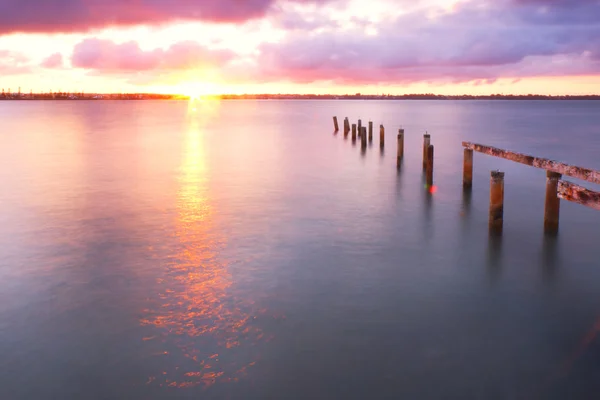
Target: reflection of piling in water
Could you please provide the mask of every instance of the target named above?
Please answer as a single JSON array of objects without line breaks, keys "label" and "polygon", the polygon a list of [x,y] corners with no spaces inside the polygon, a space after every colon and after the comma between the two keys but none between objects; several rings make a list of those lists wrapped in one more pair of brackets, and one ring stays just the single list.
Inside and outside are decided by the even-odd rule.
[{"label": "reflection of piling in water", "polygon": [[472,187],[473,165],[473,149],[464,149],[463,175],[463,190],[470,190]]},{"label": "reflection of piling in water", "polygon": [[334,116],[333,119],[335,132],[338,132],[339,130],[338,122],[337,117],[338,116]]},{"label": "reflection of piling in water", "polygon": [[433,145],[429,145],[427,149],[427,155],[426,176],[426,183],[428,188],[431,188],[433,185],[433,178],[434,156],[434,147]]},{"label": "reflection of piling in water", "polygon": [[504,172],[492,171],[491,173],[490,188],[490,198],[489,221],[489,228],[491,233],[499,234],[502,233],[503,227],[503,212],[504,190]]},{"label": "reflection of piling in water", "polygon": [[430,135],[428,134],[424,134],[423,147],[423,170],[426,170],[427,166],[427,160],[428,152],[428,148],[431,143],[430,142]]},{"label": "reflection of piling in water", "polygon": [[488,239],[488,271],[490,279],[494,283],[499,276],[501,270],[502,252],[502,241],[503,239],[501,235],[490,235]]},{"label": "reflection of piling in water", "polygon": [[544,218],[544,230],[546,234],[555,234],[558,232],[559,222],[560,200],[557,193],[558,183],[562,176],[561,174],[550,171],[547,171],[545,203]]}]

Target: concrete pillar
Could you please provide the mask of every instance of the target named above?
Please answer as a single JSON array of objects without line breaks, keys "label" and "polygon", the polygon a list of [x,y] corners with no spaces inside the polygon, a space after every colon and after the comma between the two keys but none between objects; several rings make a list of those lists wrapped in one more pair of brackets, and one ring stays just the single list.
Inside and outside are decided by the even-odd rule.
[{"label": "concrete pillar", "polygon": [[502,233],[503,227],[503,212],[504,190],[504,172],[492,171],[491,173],[490,188],[490,198],[489,221],[489,228],[491,233]]},{"label": "concrete pillar", "polygon": [[430,144],[430,139],[431,139],[429,134],[425,134],[424,136],[423,147],[423,169],[426,170],[427,166],[427,160],[428,148]]},{"label": "concrete pillar", "polygon": [[557,191],[558,181],[561,179],[562,175],[558,173],[547,171],[545,204],[544,219],[544,231],[548,234],[558,234],[560,205],[560,200],[557,195]]},{"label": "concrete pillar", "polygon": [[472,188],[473,164],[473,149],[464,149],[463,175],[463,189],[468,190]]},{"label": "concrete pillar", "polygon": [[427,149],[427,155],[426,176],[426,183],[428,188],[432,187],[433,185],[433,178],[434,156],[434,147],[433,145],[429,145]]}]

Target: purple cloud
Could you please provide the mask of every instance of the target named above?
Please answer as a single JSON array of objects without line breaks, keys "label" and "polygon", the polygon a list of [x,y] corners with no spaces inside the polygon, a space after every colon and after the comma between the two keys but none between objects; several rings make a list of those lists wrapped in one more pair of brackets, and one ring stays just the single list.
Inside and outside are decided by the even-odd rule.
[{"label": "purple cloud", "polygon": [[173,45],[166,50],[158,49],[147,51],[142,50],[137,43],[132,41],[120,44],[115,43],[109,40],[93,39],[86,39],[76,45],[72,57],[72,63],[74,67],[94,70],[109,73],[135,72],[153,70],[174,70],[205,66],[212,66],[225,64],[236,55],[228,50],[212,50],[190,41],[179,42]]},{"label": "purple cloud", "polygon": [[24,74],[30,72],[31,68],[28,63],[29,63],[29,58],[21,53],[10,51],[4,50],[0,50],[0,76],[5,75],[11,75]]},{"label": "purple cloud", "polygon": [[[214,22],[240,22],[264,16],[276,0],[113,0],[1,0],[0,5],[0,33],[23,32],[65,32],[86,31],[92,28],[117,25],[158,24],[176,20],[200,20]],[[328,0],[290,0],[301,3],[323,3]]]},{"label": "purple cloud", "polygon": [[54,53],[48,57],[42,62],[41,66],[45,68],[53,69],[55,68],[59,68],[63,66],[63,58],[62,54],[58,53]]}]

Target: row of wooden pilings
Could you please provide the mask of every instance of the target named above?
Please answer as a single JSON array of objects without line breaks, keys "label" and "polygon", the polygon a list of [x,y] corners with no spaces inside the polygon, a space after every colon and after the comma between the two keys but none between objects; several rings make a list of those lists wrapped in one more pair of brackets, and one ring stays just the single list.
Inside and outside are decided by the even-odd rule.
[{"label": "row of wooden pilings", "polygon": [[[348,136],[351,132],[353,143],[357,138],[361,140],[361,147],[366,150],[367,142],[372,143],[373,139],[373,121],[368,121],[368,128],[362,125],[362,120],[359,118],[356,124],[350,124],[348,117],[344,118],[344,137]],[[433,186],[433,173],[434,147],[431,143],[431,136],[427,133],[424,134],[423,149],[423,169],[426,175],[426,183],[428,188]],[[404,156],[404,128],[399,128],[397,138],[397,166],[400,166]],[[380,125],[380,148],[384,149],[385,143],[385,129],[383,125]],[[333,119],[335,131],[338,132],[339,128],[337,117],[335,115]]]},{"label": "row of wooden pilings", "polygon": [[[548,234],[557,234],[559,222],[560,201],[558,189],[562,174],[547,170],[545,205],[544,212],[544,231]],[[490,184],[489,227],[491,234],[501,234],[503,229],[504,201],[504,172],[498,171],[491,171]],[[359,137],[361,141],[361,148],[366,149],[367,141],[372,142],[373,138],[373,122],[369,120],[367,132],[367,127],[362,126],[362,120],[358,120],[357,124],[350,124],[349,119],[344,118],[344,134],[345,138],[351,131],[353,143]],[[427,132],[423,138],[423,167],[426,177],[426,184],[428,189],[433,187],[434,147],[431,143],[431,137]],[[464,148],[463,169],[463,190],[467,193],[471,193],[473,182],[473,145],[469,143],[463,143]],[[400,167],[404,154],[404,129],[400,128],[397,137],[398,143],[397,166]],[[384,126],[380,124],[380,146],[383,150],[385,143],[385,133]],[[339,130],[337,117],[333,117],[335,132]],[[526,164],[532,165],[534,163],[522,162]],[[500,156],[501,157],[511,159],[510,157]],[[486,146],[475,145],[481,147]],[[508,152],[512,154],[522,155]],[[498,156],[497,154],[489,154]],[[520,160],[512,160],[520,162]]]}]

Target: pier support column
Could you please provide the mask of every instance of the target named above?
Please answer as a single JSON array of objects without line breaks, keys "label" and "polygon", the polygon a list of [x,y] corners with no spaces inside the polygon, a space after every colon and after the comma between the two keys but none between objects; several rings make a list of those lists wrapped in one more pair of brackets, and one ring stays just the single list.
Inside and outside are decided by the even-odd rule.
[{"label": "pier support column", "polygon": [[367,129],[366,127],[362,127],[361,132],[361,147],[364,149],[366,149],[367,145]]},{"label": "pier support column", "polygon": [[385,132],[384,127],[381,123],[380,128],[380,148],[384,148],[385,142]]},{"label": "pier support column", "polygon": [[463,177],[463,190],[470,190],[472,187],[473,165],[473,149],[464,149]]},{"label": "pier support column", "polygon": [[357,130],[358,128],[358,135],[361,136],[362,134],[362,123],[361,119],[358,119]]},{"label": "pier support column", "polygon": [[400,165],[402,158],[403,160],[404,148],[404,129],[399,129],[397,138],[398,142],[397,159],[397,164]]},{"label": "pier support column", "polygon": [[504,172],[492,171],[491,173],[490,188],[490,198],[489,221],[489,225],[490,233],[498,234],[502,233],[503,227],[503,213],[504,191]]},{"label": "pier support column", "polygon": [[369,121],[368,130],[368,136],[369,142],[372,142],[373,138],[373,122],[371,121]]},{"label": "pier support column", "polygon": [[429,145],[427,149],[427,155],[426,176],[426,183],[428,188],[431,188],[433,185],[433,179],[434,157],[434,147],[433,145]]},{"label": "pier support column", "polygon": [[428,146],[429,148],[431,138],[429,134],[424,134],[423,149],[423,170],[426,170],[427,166],[427,162]]},{"label": "pier support column", "polygon": [[356,140],[357,132],[357,126],[356,124],[352,124],[352,140],[354,141]]},{"label": "pier support column", "polygon": [[337,116],[334,116],[333,119],[334,124],[335,132],[338,132],[339,130],[338,121]]},{"label": "pier support column", "polygon": [[545,204],[544,219],[544,231],[548,234],[554,234],[558,233],[559,222],[560,200],[558,197],[557,192],[558,183],[562,176],[561,174],[549,171],[547,171]]}]

